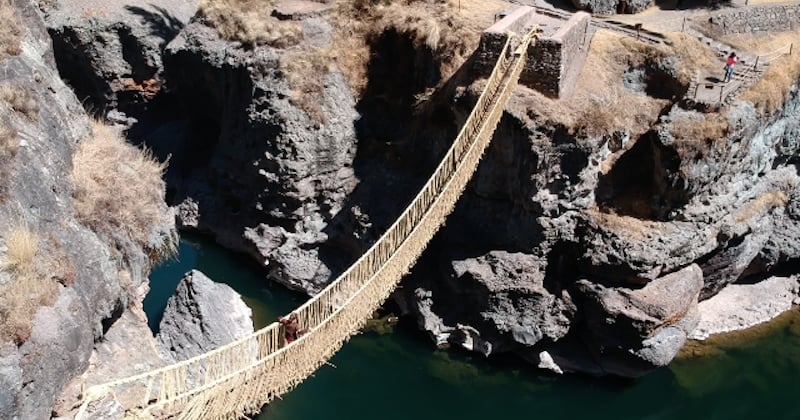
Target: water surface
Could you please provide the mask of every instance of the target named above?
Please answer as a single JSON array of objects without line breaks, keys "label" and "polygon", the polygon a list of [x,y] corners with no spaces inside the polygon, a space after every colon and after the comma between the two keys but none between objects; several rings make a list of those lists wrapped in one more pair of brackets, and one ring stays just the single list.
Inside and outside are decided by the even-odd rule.
[{"label": "water surface", "polygon": [[[678,359],[669,366],[638,380],[593,379],[579,375],[554,376],[543,374],[512,358],[494,358],[490,360],[460,352],[435,350],[429,340],[408,321],[402,322],[387,334],[365,333],[353,338],[331,361],[332,366],[325,366],[291,393],[267,407],[258,419],[285,420],[402,420],[595,419],[800,419],[800,311],[796,310],[766,328],[737,337],[727,338],[685,351],[703,355]],[[181,241],[179,257],[157,268],[152,275],[152,291],[144,303],[154,328],[168,297],[184,272],[196,267],[214,280],[228,283],[241,294],[254,311],[256,323],[261,327],[302,303],[303,297],[264,281],[263,271],[248,259],[232,254],[206,241],[192,238]]]}]

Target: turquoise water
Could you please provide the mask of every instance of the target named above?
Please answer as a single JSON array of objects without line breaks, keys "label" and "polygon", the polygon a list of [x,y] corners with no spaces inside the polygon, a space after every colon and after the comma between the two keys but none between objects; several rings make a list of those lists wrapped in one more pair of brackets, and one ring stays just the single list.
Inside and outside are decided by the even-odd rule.
[{"label": "turquoise water", "polygon": [[[258,418],[262,420],[376,419],[387,420],[414,419],[424,420],[579,419],[800,419],[800,311],[795,311],[764,330],[707,344],[693,349],[704,356],[678,359],[669,366],[638,380],[593,379],[578,375],[556,376],[545,375],[512,358],[485,359],[458,352],[439,351],[408,321],[402,322],[387,334],[363,333],[352,340],[330,361],[335,367],[325,366],[295,390],[270,406]],[[144,304],[151,317],[161,309],[183,273],[196,267],[216,280],[230,284],[241,293],[257,315],[260,326],[300,304],[304,298],[262,281],[263,275],[253,263],[201,240],[183,240],[179,258],[157,268],[152,275],[153,291]]]}]

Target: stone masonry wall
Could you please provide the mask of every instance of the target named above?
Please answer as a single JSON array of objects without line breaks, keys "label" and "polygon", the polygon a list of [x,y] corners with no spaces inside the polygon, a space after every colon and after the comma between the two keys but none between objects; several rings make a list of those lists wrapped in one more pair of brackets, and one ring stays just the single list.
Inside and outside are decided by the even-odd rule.
[{"label": "stone masonry wall", "polygon": [[535,12],[533,8],[527,6],[523,6],[516,9],[487,29],[482,33],[480,42],[475,55],[475,60],[473,66],[474,71],[478,74],[488,76],[491,72],[502,49],[506,42],[508,30],[520,34],[524,34],[530,29]]},{"label": "stone masonry wall", "polygon": [[765,31],[791,31],[800,29],[800,4],[782,4],[780,5],[768,5],[731,9],[712,14],[706,23],[714,33],[723,35],[739,33],[745,33]]},{"label": "stone masonry wall", "polygon": [[581,69],[586,58],[590,37],[589,30],[590,14],[583,12],[577,12],[551,36],[539,38],[534,45],[529,46],[529,57],[520,79],[521,83],[552,97],[566,97],[571,94],[575,84],[575,80]]}]

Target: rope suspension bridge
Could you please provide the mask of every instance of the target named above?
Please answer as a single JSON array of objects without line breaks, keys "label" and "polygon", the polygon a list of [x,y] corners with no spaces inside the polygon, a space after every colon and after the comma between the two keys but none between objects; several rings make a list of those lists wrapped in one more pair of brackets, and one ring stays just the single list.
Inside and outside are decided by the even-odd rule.
[{"label": "rope suspension bridge", "polygon": [[510,33],[483,91],[460,132],[422,189],[387,231],[351,266],[322,291],[294,311],[301,327],[309,331],[290,343],[286,343],[284,326],[276,322],[248,336],[196,357],[158,369],[86,389],[76,419],[88,419],[102,404],[120,404],[127,418],[238,419],[260,411],[261,407],[291,390],[329,360],[351,336],[357,333],[398,284],[403,275],[409,270],[451,211],[470,179],[491,139],[524,66],[529,45],[535,41],[535,29],[522,36]]}]

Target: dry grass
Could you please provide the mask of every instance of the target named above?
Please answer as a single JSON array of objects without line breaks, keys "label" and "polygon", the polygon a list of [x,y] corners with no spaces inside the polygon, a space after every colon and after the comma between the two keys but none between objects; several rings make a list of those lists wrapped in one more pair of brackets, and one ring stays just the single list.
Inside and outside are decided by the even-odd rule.
[{"label": "dry grass", "polygon": [[199,11],[205,18],[205,22],[216,29],[224,39],[235,40],[252,46],[259,45],[269,45],[274,47],[283,48],[299,43],[302,39],[302,31],[296,22],[278,20],[271,16],[274,2],[270,0],[202,0],[199,6]]},{"label": "dry grass", "polygon": [[671,35],[673,44],[669,46],[655,46],[613,33],[601,30],[595,34],[573,95],[565,100],[551,99],[535,92],[524,93],[529,98],[518,98],[527,107],[529,116],[553,123],[562,124],[583,135],[596,136],[617,131],[628,131],[633,136],[641,134],[651,127],[664,107],[672,102],[667,99],[659,99],[625,89],[622,83],[623,74],[631,67],[642,65],[648,61],[674,56],[678,58],[677,78],[680,83],[687,86],[696,72],[707,66],[717,68],[713,62],[714,53],[704,45],[681,34]]},{"label": "dry grass", "polygon": [[11,273],[11,281],[0,288],[0,340],[9,341],[21,344],[29,338],[31,330],[31,323],[39,307],[53,304],[57,293],[57,286],[47,273],[40,269],[42,256],[40,250],[38,234],[26,226],[21,224],[8,231],[5,236],[6,258],[1,270]]},{"label": "dry grass", "polygon": [[16,132],[12,128],[8,127],[4,121],[0,118],[0,204],[7,198],[7,190],[10,184],[12,176],[16,154],[18,150],[19,142]]},{"label": "dry grass", "polygon": [[149,153],[126,143],[116,130],[99,122],[94,122],[92,136],[81,143],[73,159],[72,181],[74,185],[74,206],[77,218],[103,236],[113,239],[123,234],[145,248],[151,246],[150,237],[155,227],[167,224],[163,208],[163,200],[165,193],[165,185],[161,177],[166,165],[159,162]]},{"label": "dry grass", "polygon": [[723,140],[727,136],[729,129],[728,119],[724,115],[716,113],[708,114],[697,114],[697,118],[684,117],[676,118],[670,126],[672,135],[678,140],[696,141],[711,140]]},{"label": "dry grass", "polygon": [[29,90],[20,85],[2,84],[4,85],[0,85],[0,100],[6,103],[13,110],[22,114],[31,119],[36,119],[38,116],[39,108],[35,98]]},{"label": "dry grass", "polygon": [[681,64],[678,70],[678,78],[684,84],[688,85],[697,74],[701,74],[711,71],[716,72],[720,67],[717,55],[710,47],[704,44],[692,36],[682,33],[671,33],[666,36],[672,43],[669,48],[673,54],[679,58]]},{"label": "dry grass", "polygon": [[788,53],[790,44],[794,44],[794,52],[792,56],[785,55],[772,61],[761,80],[754,84],[740,96],[740,99],[750,101],[764,114],[768,114],[782,107],[790,90],[797,82],[800,76],[800,31],[789,32],[760,34],[737,34],[724,37],[724,41],[738,49],[746,51],[768,58],[776,57],[781,53]]},{"label": "dry grass", "polygon": [[9,0],[0,0],[0,26],[0,60],[6,55],[17,55],[21,52],[20,41],[22,30],[21,24]]},{"label": "dry grass", "polygon": [[740,97],[741,100],[749,101],[754,104],[759,111],[763,114],[768,114],[777,110],[783,106],[793,86],[797,86],[800,75],[800,54],[796,53],[790,56],[786,55],[772,62],[760,80],[748,88]]},{"label": "dry grass", "polygon": [[788,196],[782,191],[772,191],[760,195],[760,196],[749,202],[737,212],[733,214],[733,218],[738,222],[742,222],[751,219],[755,216],[763,214],[777,207],[784,207],[788,202]]},{"label": "dry grass", "polygon": [[320,99],[324,93],[324,89],[321,78],[330,71],[331,61],[330,50],[311,47],[307,50],[297,50],[285,53],[280,60],[280,67],[290,86],[291,90],[290,100],[294,105],[307,112],[311,119],[320,122],[326,122]]},{"label": "dry grass", "polygon": [[599,226],[605,227],[608,231],[613,232],[622,237],[635,240],[643,240],[664,235],[663,223],[641,219],[625,215],[619,215],[613,212],[605,212],[595,208],[590,208],[586,213],[593,222]]}]

